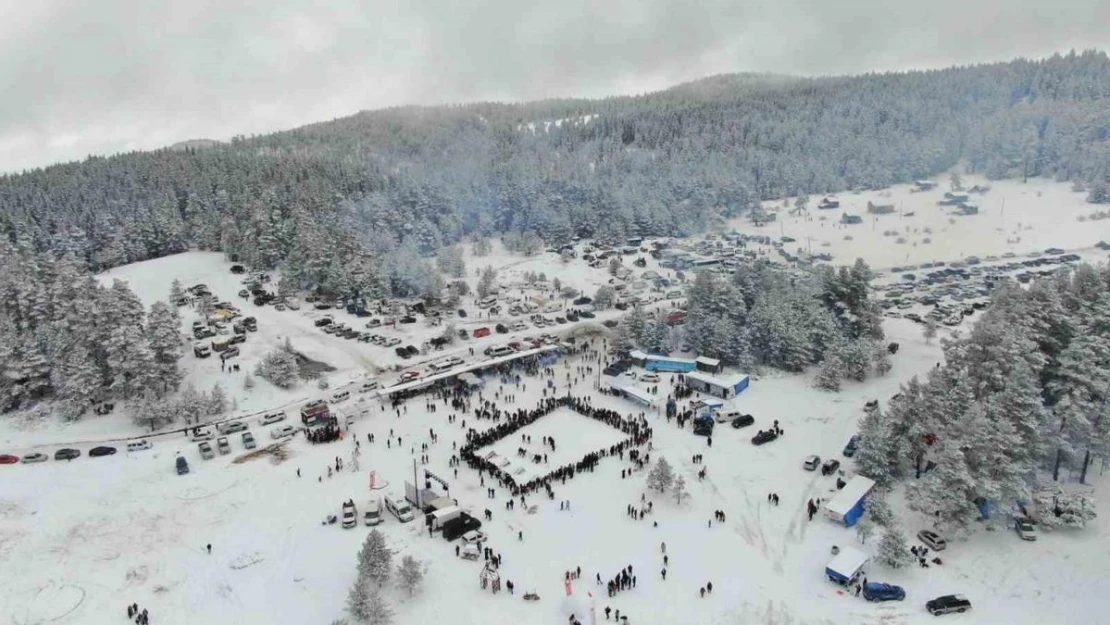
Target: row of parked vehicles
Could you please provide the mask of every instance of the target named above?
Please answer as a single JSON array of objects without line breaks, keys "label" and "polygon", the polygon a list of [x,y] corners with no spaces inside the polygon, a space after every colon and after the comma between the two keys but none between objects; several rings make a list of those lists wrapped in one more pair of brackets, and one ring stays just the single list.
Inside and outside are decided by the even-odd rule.
[{"label": "row of parked vehicles", "polygon": [[[48,461],[51,457],[47,453],[39,452],[33,452],[21,456],[13,454],[0,454],[0,465],[13,464],[34,464]],[[65,460],[70,461],[80,457],[82,453],[78,448],[63,448],[55,451],[53,455],[55,461]],[[88,450],[88,457],[103,457],[117,454],[117,447],[109,445],[100,445]],[[137,441],[133,441],[126,444],[127,452],[133,452],[151,449],[152,444],[149,440],[143,439]]]}]

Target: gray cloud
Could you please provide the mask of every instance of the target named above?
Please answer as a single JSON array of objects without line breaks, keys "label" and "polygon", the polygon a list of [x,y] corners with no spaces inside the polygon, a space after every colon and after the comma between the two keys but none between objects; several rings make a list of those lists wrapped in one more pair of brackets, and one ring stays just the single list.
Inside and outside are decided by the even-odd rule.
[{"label": "gray cloud", "polygon": [[272,131],[390,105],[638,93],[715,73],[738,71],[762,71],[809,75],[843,74],[991,61],[1109,45],[1110,0],[1070,0],[1063,6],[1036,0],[940,0],[915,4],[882,0],[566,0],[533,4],[522,0],[332,0],[312,5],[296,0],[194,0],[164,5],[136,0],[101,0],[89,3],[5,0],[0,36],[0,172],[99,154],[154,148],[190,138],[217,138]]}]

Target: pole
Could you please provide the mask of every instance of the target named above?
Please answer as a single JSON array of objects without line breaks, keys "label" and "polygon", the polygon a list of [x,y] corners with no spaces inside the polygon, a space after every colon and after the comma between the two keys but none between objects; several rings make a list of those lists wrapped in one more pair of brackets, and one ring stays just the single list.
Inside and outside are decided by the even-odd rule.
[{"label": "pole", "polygon": [[413,462],[413,481],[415,489],[417,510],[421,510],[423,509],[420,483],[418,479],[418,473],[416,460],[414,457]]}]

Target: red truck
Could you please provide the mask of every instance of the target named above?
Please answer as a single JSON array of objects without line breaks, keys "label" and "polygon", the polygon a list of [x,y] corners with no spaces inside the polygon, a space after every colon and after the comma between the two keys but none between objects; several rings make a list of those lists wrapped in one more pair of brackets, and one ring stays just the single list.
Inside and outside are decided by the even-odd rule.
[{"label": "red truck", "polygon": [[491,334],[491,330],[487,327],[481,327],[483,328],[478,328],[473,331],[473,338],[480,338],[488,336]]}]

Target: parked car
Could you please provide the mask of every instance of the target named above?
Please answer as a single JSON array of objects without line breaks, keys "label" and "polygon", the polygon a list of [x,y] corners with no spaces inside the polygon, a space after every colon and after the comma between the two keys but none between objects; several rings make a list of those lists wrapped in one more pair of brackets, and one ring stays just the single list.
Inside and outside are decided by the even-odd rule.
[{"label": "parked car", "polygon": [[97,446],[89,451],[89,457],[102,457],[116,454],[116,448],[111,446]]},{"label": "parked car", "polygon": [[16,464],[20,462],[20,457],[15,455],[9,454],[0,454],[0,465],[12,464]]},{"label": "parked car", "polygon": [[411,371],[411,370],[403,373],[399,378],[399,382],[403,383],[412,381],[418,379],[421,375],[419,371]]},{"label": "parked car", "polygon": [[946,540],[933,531],[927,530],[922,530],[917,533],[917,538],[928,547],[935,551],[942,551],[946,549]]},{"label": "parked car", "polygon": [[945,595],[929,601],[926,604],[926,608],[929,613],[936,616],[953,613],[963,613],[972,608],[970,601],[964,595]]},{"label": "parked car", "polygon": [[189,473],[189,466],[185,457],[181,456],[177,456],[175,464],[176,471],[178,475],[183,475]]},{"label": "parked car", "polygon": [[277,413],[273,413],[267,414],[261,417],[259,421],[260,425],[264,426],[279,422],[285,420],[286,416],[282,411]]},{"label": "parked car", "polygon": [[757,435],[751,439],[752,444],[759,446],[777,439],[778,436],[774,430],[762,430],[757,433]]},{"label": "parked car", "polygon": [[229,442],[226,437],[221,437],[217,439],[217,448],[221,456],[229,454],[231,450]]},{"label": "parked car", "polygon": [[1018,519],[1015,523],[1015,529],[1020,538],[1027,541],[1037,541],[1037,531],[1035,523],[1027,519]]},{"label": "parked car", "polygon": [[80,456],[81,454],[80,450],[69,448],[64,448],[57,451],[54,456],[55,460],[71,460]]},{"label": "parked car", "polygon": [[276,440],[295,436],[296,430],[292,425],[286,425],[275,428],[270,431],[271,437]]},{"label": "parked car", "polygon": [[465,533],[461,536],[461,539],[464,544],[473,544],[477,545],[486,541],[486,536],[481,530],[472,530]]},{"label": "parked car", "polygon": [[811,455],[806,457],[804,461],[803,466],[806,470],[811,471],[815,471],[820,464],[821,460],[819,456],[815,455]]},{"label": "parked car", "polygon": [[205,441],[198,444],[198,448],[202,459],[206,460],[214,458],[215,454],[209,442]]},{"label": "parked car", "polygon": [[905,590],[899,586],[883,583],[869,582],[863,585],[862,594],[866,600],[871,602],[892,601],[890,600],[900,601],[904,600],[906,595]]},{"label": "parked car", "polygon": [[831,475],[836,472],[840,465],[839,460],[833,459],[827,459],[823,464],[821,468],[822,475]]},{"label": "parked car", "polygon": [[127,452],[134,452],[148,450],[152,449],[152,444],[150,440],[146,439],[143,439],[127,443],[126,448]]},{"label": "parked car", "polygon": [[749,414],[742,414],[731,421],[731,426],[736,429],[749,426],[754,424],[754,416]]},{"label": "parked car", "polygon": [[247,430],[248,429],[246,424],[240,421],[231,421],[218,424],[217,429],[222,435],[227,435]]},{"label": "parked car", "polygon": [[27,454],[22,457],[21,462],[25,464],[37,463],[46,461],[49,458],[46,454],[38,452],[32,452],[34,453]]},{"label": "parked car", "polygon": [[659,383],[660,379],[659,375],[652,372],[643,374],[640,378],[640,381],[644,382],[653,383]]},{"label": "parked car", "polygon": [[860,440],[860,436],[857,434],[851,437],[842,452],[844,456],[850,458],[854,456],[858,448]]},{"label": "parked car", "polygon": [[351,500],[343,503],[342,508],[342,527],[348,529],[356,527],[358,523],[357,509]]},{"label": "parked car", "polygon": [[247,431],[242,433],[242,440],[244,448],[249,450],[256,448],[257,444],[256,440],[251,432]]},{"label": "parked car", "polygon": [[318,319],[313,323],[317,327],[321,327],[326,326],[332,324],[332,319],[325,317]]}]

